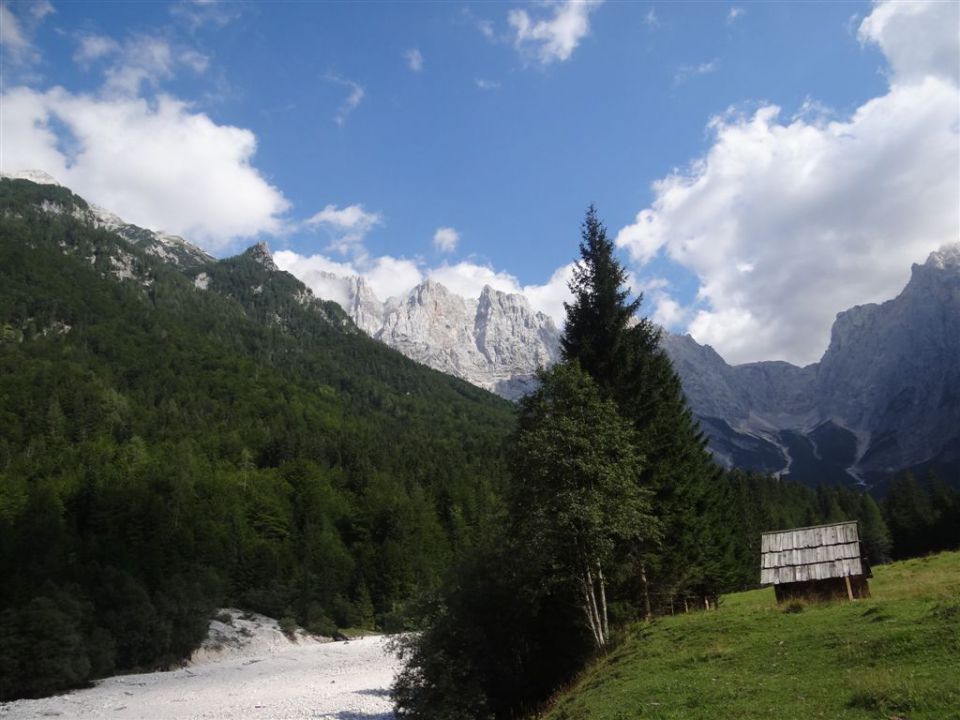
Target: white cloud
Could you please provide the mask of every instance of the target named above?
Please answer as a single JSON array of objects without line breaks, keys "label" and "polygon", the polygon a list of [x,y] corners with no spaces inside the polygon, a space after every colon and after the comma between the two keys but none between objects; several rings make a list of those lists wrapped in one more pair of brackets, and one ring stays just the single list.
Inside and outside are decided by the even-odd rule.
[{"label": "white cloud", "polygon": [[501,87],[501,83],[497,81],[488,80],[486,79],[478,78],[474,80],[476,87],[482,90],[492,90],[497,89]]},{"label": "white cloud", "polygon": [[563,323],[565,316],[562,302],[570,300],[571,296],[567,285],[572,275],[574,265],[572,263],[556,270],[547,282],[541,285],[521,285],[516,277],[507,272],[495,270],[488,265],[482,265],[467,261],[451,264],[444,264],[424,271],[424,276],[443,285],[456,294],[469,298],[475,298],[479,296],[484,286],[489,286],[501,292],[524,295],[533,309],[551,316],[558,325]]},{"label": "white cloud", "polygon": [[648,11],[644,17],[644,22],[648,27],[652,28],[656,28],[660,26],[660,23],[655,11],[655,9],[651,7]]},{"label": "white cloud", "polygon": [[358,275],[364,276],[376,296],[382,300],[402,295],[420,283],[424,278],[415,261],[387,256],[372,259],[365,258],[355,262],[336,262],[318,254],[307,256],[291,251],[280,251],[273,254],[274,261],[280,269],[290,272],[311,288],[318,297],[333,300],[346,308],[348,304],[350,287],[343,279]]},{"label": "white cloud", "polygon": [[589,34],[590,28],[589,15],[601,4],[603,0],[564,0],[548,4],[553,10],[551,16],[546,19],[533,20],[526,10],[512,9],[508,15],[508,22],[514,32],[514,44],[522,53],[533,56],[541,65],[568,60],[583,38]]},{"label": "white cloud", "polygon": [[528,285],[522,288],[522,292],[527,298],[534,309],[551,316],[558,327],[562,327],[565,322],[565,315],[564,302],[572,302],[572,295],[569,290],[569,283],[572,278],[575,264],[570,263],[555,270],[547,282],[541,285]]},{"label": "white cloud", "polygon": [[214,251],[228,248],[236,239],[280,231],[284,225],[281,216],[290,205],[279,190],[268,183],[251,164],[256,148],[256,138],[250,130],[220,124],[181,101],[162,94],[153,102],[127,97],[96,98],[56,88],[43,93],[19,86],[0,96],[0,117],[4,130],[3,172],[31,168],[44,169],[84,197],[111,210],[133,223],[180,234]]},{"label": "white cloud", "polygon": [[222,27],[239,18],[243,11],[244,4],[239,2],[229,2],[225,0],[183,0],[170,5],[170,12],[172,16],[184,22],[191,31],[195,31],[207,25]]},{"label": "white cloud", "polygon": [[421,282],[423,276],[416,262],[407,259],[382,256],[368,263],[365,267],[363,274],[378,297],[384,300],[402,295]]},{"label": "white cloud", "polygon": [[424,59],[419,49],[415,48],[408,50],[404,53],[404,57],[410,70],[414,72],[419,72],[423,70],[424,64]]},{"label": "white cloud", "polygon": [[360,257],[351,262],[337,262],[318,254],[307,256],[291,251],[274,252],[274,260],[280,268],[294,274],[312,289],[318,297],[334,300],[344,306],[348,305],[349,287],[341,279],[355,275],[362,275],[380,300],[403,296],[417,285],[427,279],[440,283],[452,292],[467,298],[477,298],[486,284],[502,292],[524,295],[533,309],[551,316],[558,325],[562,325],[565,316],[563,302],[571,300],[568,285],[574,267],[572,263],[556,270],[548,281],[541,285],[522,286],[515,276],[488,266],[466,261],[453,264],[444,263],[432,268],[413,260],[383,256],[376,258]]},{"label": "white cloud", "polygon": [[486,39],[491,40],[495,39],[495,34],[493,24],[490,20],[482,19],[479,19],[476,24],[477,28]]},{"label": "white cloud", "polygon": [[747,12],[744,8],[737,6],[733,6],[729,8],[727,15],[727,23],[732,24],[739,18],[743,16]]},{"label": "white cloud", "polygon": [[[850,117],[831,120],[822,113],[803,113],[784,121],[778,107],[767,105],[747,117],[731,113],[711,121],[713,140],[708,152],[684,170],[676,171],[654,184],[655,200],[615,239],[639,266],[661,253],[694,273],[701,281],[697,302],[684,310],[693,314],[688,329],[701,342],[711,343],[731,363],[774,358],[803,364],[817,360],[825,350],[835,314],[856,304],[886,300],[896,295],[908,279],[911,262],[923,261],[929,252],[960,237],[958,105],[960,93],[943,57],[956,42],[943,27],[956,28],[958,7],[955,3],[879,4],[861,26],[861,36],[876,40],[890,54],[893,73],[888,93],[863,104]],[[912,43],[927,43],[929,52],[911,52]],[[660,313],[666,318],[676,310],[667,304]]]},{"label": "white cloud", "polygon": [[47,16],[55,12],[53,5],[46,0],[36,0],[32,2],[16,2],[17,14],[11,8],[11,3],[4,1],[0,5],[0,45],[4,58],[13,64],[23,66],[39,62],[40,54],[33,45],[32,38],[39,26]]},{"label": "white cloud", "polygon": [[334,117],[335,124],[343,126],[351,113],[356,109],[365,97],[365,91],[364,87],[353,81],[335,74],[329,73],[323,77],[325,80],[342,86],[348,89],[348,95],[338,109]]},{"label": "white cloud", "polygon": [[209,67],[209,58],[193,48],[173,45],[165,38],[147,35],[135,35],[120,43],[111,37],[94,34],[80,34],[78,38],[78,46],[73,57],[74,61],[86,68],[95,62],[110,58],[104,70],[104,83],[102,91],[105,95],[137,97],[144,90],[155,90],[166,80],[173,78],[178,70],[185,67],[196,73],[204,73]]},{"label": "white cloud", "polygon": [[497,40],[496,33],[494,27],[493,22],[488,19],[478,17],[474,14],[469,6],[465,6],[462,10],[462,16],[468,23],[472,25],[489,41],[493,42]]},{"label": "white cloud", "polygon": [[21,58],[31,47],[18,18],[10,9],[7,3],[3,1],[0,5],[0,44],[11,53],[14,58]]},{"label": "white cloud", "polygon": [[113,39],[109,37],[95,34],[85,34],[78,37],[78,48],[74,54],[73,58],[75,62],[85,66],[96,60],[119,51],[120,47],[118,43]]},{"label": "white cloud", "polygon": [[900,0],[876,4],[871,14],[859,26],[858,37],[862,43],[875,43],[880,47],[890,62],[894,82],[917,81],[931,74],[947,78],[957,85],[960,68],[960,3],[948,1],[934,2],[927,0]]},{"label": "white cloud", "polygon": [[40,0],[33,2],[30,6],[30,12],[32,16],[38,20],[42,20],[48,16],[56,12],[54,6],[47,0]]},{"label": "white cloud", "polygon": [[433,237],[433,243],[435,248],[439,251],[444,253],[448,253],[455,250],[459,240],[459,234],[453,227],[439,227],[436,231]]},{"label": "white cloud", "polygon": [[674,76],[674,83],[677,85],[681,84],[694,77],[709,74],[715,71],[719,63],[719,59],[715,59],[695,65],[686,65],[680,66]]},{"label": "white cloud", "polygon": [[363,242],[367,234],[376,226],[382,223],[382,218],[378,213],[368,212],[363,209],[362,205],[356,204],[340,208],[329,203],[324,209],[304,221],[304,225],[311,227],[322,227],[330,234],[332,242],[329,249],[333,249],[343,254],[352,253],[364,253]]},{"label": "white cloud", "polygon": [[469,298],[475,298],[479,296],[484,286],[488,285],[503,292],[512,293],[521,293],[521,287],[515,277],[508,273],[495,271],[492,267],[473,263],[465,261],[452,264],[445,263],[426,271],[426,276],[443,285],[456,294]]}]

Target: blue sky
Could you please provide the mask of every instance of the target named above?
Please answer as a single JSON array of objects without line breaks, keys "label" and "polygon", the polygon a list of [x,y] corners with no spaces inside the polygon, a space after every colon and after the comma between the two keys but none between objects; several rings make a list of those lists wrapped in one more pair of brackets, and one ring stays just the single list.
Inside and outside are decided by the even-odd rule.
[{"label": "blue sky", "polygon": [[5,172],[39,166],[90,199],[137,223],[176,231],[219,255],[232,254],[257,239],[266,238],[281,263],[323,292],[320,270],[365,273],[383,299],[430,275],[469,296],[485,283],[525,293],[534,305],[560,320],[566,273],[577,252],[578,227],[587,204],[595,201],[652,313],[672,330],[689,330],[733,361],[778,357],[801,363],[817,359],[825,347],[833,314],[853,304],[888,299],[904,285],[911,264],[957,236],[957,3],[309,3],[67,3],[3,0],[3,101],[0,165]]}]

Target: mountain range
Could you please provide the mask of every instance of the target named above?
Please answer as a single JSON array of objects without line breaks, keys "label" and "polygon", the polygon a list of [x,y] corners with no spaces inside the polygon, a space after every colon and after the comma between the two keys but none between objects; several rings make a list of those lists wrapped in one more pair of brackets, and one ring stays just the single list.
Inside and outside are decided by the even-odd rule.
[{"label": "mountain range", "polygon": [[700,420],[715,456],[726,464],[773,473],[807,482],[858,483],[873,485],[902,470],[934,471],[943,479],[959,485],[960,477],[960,244],[952,244],[932,253],[925,263],[913,265],[911,278],[899,296],[883,303],[857,306],[836,315],[829,346],[820,361],[802,368],[783,362],[758,362],[730,367],[711,347],[700,345],[689,336],[664,335],[663,344],[682,380],[689,404]]},{"label": "mountain range", "polygon": [[[715,458],[723,465],[778,475],[810,484],[874,485],[907,468],[922,473],[930,470],[960,486],[960,242],[933,252],[923,264],[914,265],[909,283],[897,297],[881,304],[860,305],[838,314],[832,330],[830,344],[820,362],[802,368],[779,360],[731,366],[711,347],[697,343],[691,336],[663,332],[662,345],[680,376],[689,405],[698,418]],[[548,366],[559,358],[559,331],[551,318],[532,310],[524,297],[485,287],[478,299],[462,298],[429,279],[401,297],[380,301],[361,276],[341,277],[325,273],[317,291],[338,301],[360,329],[414,359],[516,401],[533,387],[537,367]]]},{"label": "mountain range", "polygon": [[[932,471],[960,487],[960,246],[959,242],[932,253],[925,263],[913,265],[911,280],[897,297],[881,304],[860,305],[837,314],[828,348],[820,361],[802,368],[779,360],[730,366],[716,351],[686,335],[663,333],[662,344],[680,377],[690,407],[699,420],[714,456],[721,464],[773,474],[810,484],[878,485],[898,471]],[[464,298],[429,279],[401,296],[380,301],[362,276],[342,277],[324,272],[312,285],[323,298],[337,302],[358,329],[420,363],[516,401],[534,387],[536,370],[558,361],[560,331],[549,316],[534,311],[523,296],[484,287],[478,298]],[[218,262],[182,237],[140,228],[92,204],[82,212],[91,224],[113,231],[148,254],[182,269],[200,289],[208,288]],[[276,269],[266,245],[259,244],[247,252],[273,275],[290,277]],[[299,281],[290,291],[300,304],[324,305]],[[56,184],[52,177],[32,170],[17,177],[45,184]],[[118,278],[132,271],[122,257],[110,260]],[[53,214],[65,209],[47,200],[42,209]],[[263,287],[250,286],[251,300]]]}]

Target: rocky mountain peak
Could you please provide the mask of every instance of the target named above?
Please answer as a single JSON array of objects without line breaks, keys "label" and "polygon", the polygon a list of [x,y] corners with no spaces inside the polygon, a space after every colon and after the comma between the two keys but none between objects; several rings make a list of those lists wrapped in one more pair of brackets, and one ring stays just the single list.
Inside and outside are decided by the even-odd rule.
[{"label": "rocky mountain peak", "polygon": [[939,270],[949,270],[960,271],[960,242],[945,245],[930,254],[924,265]]},{"label": "rocky mountain peak", "polygon": [[269,271],[274,272],[279,270],[273,260],[272,255],[266,242],[260,241],[249,249],[247,253],[251,259],[265,267]]},{"label": "rocky mountain peak", "polygon": [[911,278],[898,297],[879,304],[863,304],[838,313],[832,329],[830,344],[821,361],[800,369],[786,363],[762,362],[730,367],[720,356],[688,337],[664,336],[663,344],[681,378],[689,403],[709,436],[715,455],[729,464],[785,474],[808,482],[871,482],[907,468],[939,468],[942,476],[960,473],[960,307],[960,244],[949,244],[930,254],[925,263],[913,265]]},{"label": "rocky mountain peak", "polygon": [[551,365],[557,359],[559,334],[552,320],[545,315],[533,311],[524,296],[502,292],[486,285],[476,299],[461,297],[436,280],[426,279],[403,295],[380,301],[362,277],[341,278],[326,272],[317,287],[318,294],[338,302],[361,330],[413,359],[511,399],[517,399],[533,387],[536,367]]},{"label": "rocky mountain peak", "polygon": [[60,182],[51,175],[42,170],[36,169],[26,169],[10,173],[2,173],[0,176],[12,179],[18,179],[27,180],[38,184],[62,186]]}]

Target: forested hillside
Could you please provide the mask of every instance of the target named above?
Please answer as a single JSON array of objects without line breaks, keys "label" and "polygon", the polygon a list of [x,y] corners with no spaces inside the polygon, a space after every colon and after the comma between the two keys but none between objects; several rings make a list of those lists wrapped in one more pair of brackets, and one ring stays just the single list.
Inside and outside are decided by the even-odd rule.
[{"label": "forested hillside", "polygon": [[194,268],[191,276],[89,222],[84,201],[63,188],[2,179],[0,189],[0,572],[0,698],[49,692],[118,670],[162,666],[184,658],[202,637],[211,608],[225,602],[293,619],[318,632],[359,625],[399,629],[407,602],[437,584],[449,561],[481,536],[504,473],[500,445],[513,423],[513,406],[479,389],[414,363],[358,332],[337,306],[311,298],[299,282],[264,263],[256,248],[237,258]]},{"label": "forested hillside", "polygon": [[957,546],[960,496],[942,482],[899,478],[879,508],[870,496],[851,489],[805,486],[713,466],[655,330],[648,321],[634,322],[641,299],[628,301],[605,231],[591,210],[586,227],[578,322],[567,326],[566,361],[541,377],[545,384],[518,408],[483,390],[415,363],[360,332],[338,305],[315,298],[297,279],[277,269],[264,245],[216,262],[180,239],[167,255],[164,236],[125,224],[120,235],[102,228],[84,201],[63,187],[0,179],[0,578],[0,699],[54,692],[112,672],[168,666],[185,658],[202,638],[213,608],[228,604],[265,613],[325,635],[350,626],[425,629],[407,649],[409,662],[395,689],[399,705],[411,718],[507,718],[537,707],[630,621],[716,600],[723,593],[756,586],[761,531],[856,518],[872,562]]}]

